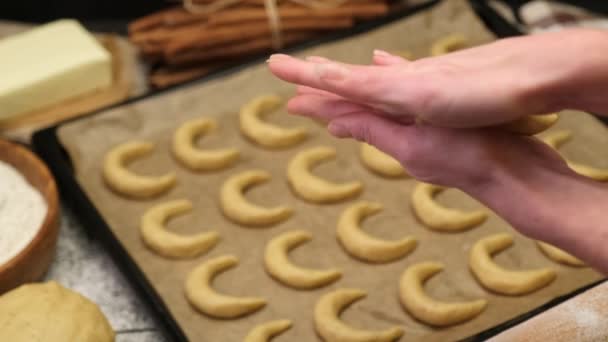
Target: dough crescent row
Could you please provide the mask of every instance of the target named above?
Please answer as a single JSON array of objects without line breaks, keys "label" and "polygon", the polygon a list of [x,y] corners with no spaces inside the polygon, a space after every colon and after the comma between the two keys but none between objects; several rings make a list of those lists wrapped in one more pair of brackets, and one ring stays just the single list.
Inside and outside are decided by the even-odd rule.
[{"label": "dough crescent row", "polygon": [[190,235],[186,236],[168,231],[165,226],[166,221],[172,217],[190,212],[193,207],[192,203],[187,200],[175,200],[159,204],[147,210],[141,218],[140,230],[143,241],[151,250],[160,255],[169,258],[190,258],[198,256],[206,252],[215,246],[220,238],[218,232],[209,232]]},{"label": "dough crescent row", "polygon": [[341,272],[336,269],[320,270],[304,268],[293,264],[288,257],[288,252],[302,244],[311,240],[312,236],[310,233],[302,230],[296,230],[283,233],[269,241],[265,250],[264,263],[266,270],[273,278],[286,285],[298,289],[313,289],[328,285],[338,280],[341,276]]},{"label": "dough crescent row", "polygon": [[366,143],[362,143],[360,149],[360,157],[363,165],[372,171],[382,176],[394,178],[407,176],[407,173],[401,164],[391,156],[379,150],[375,147]]},{"label": "dough crescent row", "polygon": [[320,336],[326,341],[370,342],[390,342],[399,339],[404,333],[403,329],[399,327],[395,327],[380,331],[376,331],[357,329],[346,325],[339,317],[341,312],[356,301],[365,298],[366,294],[363,290],[355,289],[341,288],[325,294],[317,301],[314,310],[314,320],[315,328]]},{"label": "dough crescent row", "polygon": [[506,233],[499,233],[481,239],[475,243],[470,252],[469,261],[469,267],[476,278],[484,287],[497,293],[508,295],[521,295],[533,292],[551,283],[556,277],[556,272],[550,268],[546,268],[531,270],[523,270],[519,271],[506,269],[495,263],[492,259],[492,255],[500,252],[513,245],[513,237]]},{"label": "dough crescent row", "polygon": [[259,145],[268,148],[283,148],[292,146],[306,139],[307,135],[307,131],[303,128],[283,128],[263,121],[262,117],[268,113],[278,108],[282,102],[281,98],[275,95],[263,95],[255,98],[241,107],[240,112],[240,129],[243,135]]},{"label": "dough crescent row", "polygon": [[221,187],[220,202],[222,210],[225,216],[231,220],[242,225],[251,226],[267,226],[279,223],[289,218],[293,213],[293,209],[286,206],[279,206],[271,208],[262,207],[252,203],[247,200],[243,192],[250,187],[270,180],[271,176],[268,172],[261,170],[249,170],[231,176]]},{"label": "dough crescent row", "polygon": [[[608,181],[608,169],[601,169],[586,165],[574,162],[564,158],[571,169],[577,173],[583,176],[599,181],[603,182]],[[572,136],[572,132],[565,130],[561,130],[557,131],[554,131],[547,134],[542,137],[541,140],[551,147],[556,150],[562,145],[570,140]]]},{"label": "dough crescent row", "polygon": [[187,277],[185,287],[185,294],[188,301],[199,311],[209,316],[217,318],[232,319],[248,315],[263,308],[266,304],[266,300],[262,298],[252,297],[237,297],[221,294],[215,291],[211,286],[214,277],[218,274],[237,265],[239,260],[234,256],[230,255],[226,255],[207,260],[192,270]]},{"label": "dough crescent row", "polygon": [[378,203],[362,201],[347,208],[342,214],[339,219],[337,227],[337,239],[348,253],[356,258],[369,262],[382,263],[394,261],[404,257],[415,249],[417,245],[416,239],[410,237],[406,237],[399,240],[393,241],[382,240],[371,236],[364,232],[360,227],[360,222],[365,218],[380,212],[382,209],[382,205]]},{"label": "dough crescent row", "polygon": [[401,303],[412,316],[425,323],[435,326],[447,326],[461,323],[472,319],[481,313],[487,307],[487,301],[482,299],[465,302],[447,302],[439,301],[427,295],[423,288],[425,282],[439,272],[443,271],[443,264],[435,262],[422,262],[413,265],[407,268],[402,275],[400,279],[399,291]]},{"label": "dough crescent row", "polygon": [[322,162],[335,158],[337,152],[334,148],[322,146],[308,149],[300,152],[295,155],[288,164],[287,173],[288,180],[292,188],[297,195],[305,200],[315,203],[332,203],[347,199],[356,196],[361,193],[363,186],[361,182],[356,181],[338,184],[321,178],[311,173],[311,168]]},{"label": "dough crescent row", "polygon": [[446,189],[445,187],[426,183],[419,182],[416,186],[412,194],[412,207],[419,220],[426,226],[434,230],[445,232],[458,232],[470,229],[482,223],[487,219],[488,215],[485,210],[477,210],[468,212],[444,207],[434,200],[434,195]]},{"label": "dough crescent row", "polygon": [[164,193],[174,186],[176,182],[176,175],[172,172],[166,174],[161,176],[147,176],[139,175],[127,169],[126,164],[140,157],[147,155],[153,151],[154,144],[143,141],[130,141],[114,147],[105,155],[102,173],[106,184],[114,191],[124,196],[141,199],[154,197]]},{"label": "dough crescent row", "polygon": [[282,333],[291,328],[292,324],[291,320],[276,320],[260,324],[253,328],[245,338],[243,342],[268,342],[274,337]]},{"label": "dough crescent row", "polygon": [[214,171],[223,169],[232,165],[239,159],[239,151],[233,148],[224,149],[206,150],[199,149],[195,145],[196,140],[201,136],[212,132],[216,130],[217,124],[214,120],[206,118],[198,118],[183,123],[174,133],[172,149],[175,157],[178,161],[190,169],[196,171]]}]

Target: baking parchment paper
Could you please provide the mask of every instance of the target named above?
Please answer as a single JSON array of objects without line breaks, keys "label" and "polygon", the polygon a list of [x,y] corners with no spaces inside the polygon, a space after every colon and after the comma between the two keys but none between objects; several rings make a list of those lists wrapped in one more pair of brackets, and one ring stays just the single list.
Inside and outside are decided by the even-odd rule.
[{"label": "baking parchment paper", "polygon": [[[268,150],[253,145],[239,134],[237,113],[240,106],[260,94],[275,93],[288,97],[294,89],[272,77],[264,65],[260,64],[222,78],[184,87],[64,125],[58,131],[62,143],[73,160],[78,181],[117,237],[160,295],[190,341],[241,341],[250,329],[259,323],[286,318],[294,321],[294,327],[276,339],[283,341],[314,341],[319,339],[314,332],[312,318],[314,304],[321,294],[341,287],[358,288],[367,291],[368,297],[348,308],[341,317],[357,328],[382,329],[394,325],[402,326],[406,330],[402,341],[446,341],[464,338],[528,311],[556,297],[599,279],[600,275],[593,270],[564,267],[550,261],[537,249],[534,242],[518,234],[494,214],[481,226],[467,232],[454,234],[441,234],[429,230],[417,222],[410,208],[410,195],[416,182],[412,179],[388,180],[375,175],[362,166],[358,158],[359,144],[350,140],[332,139],[319,124],[300,117],[289,116],[282,110],[269,117],[270,121],[287,126],[304,126],[310,128],[310,138],[296,147],[280,150]],[[408,50],[418,57],[426,56],[433,41],[450,33],[461,32],[475,45],[492,39],[465,1],[444,1],[430,10],[358,36],[308,49],[297,55],[319,55],[354,63],[369,63],[374,47],[390,51]],[[475,241],[490,234],[507,231],[515,235],[515,246],[495,257],[498,262],[508,268],[525,269],[550,266],[559,273],[555,282],[531,295],[516,297],[494,295],[485,290],[474,280],[467,267],[468,251]],[[466,323],[448,328],[436,329],[416,321],[403,310],[398,301],[398,278],[406,267],[418,262],[431,260],[445,263],[445,270],[428,281],[426,289],[431,296],[447,301],[487,298],[490,305],[480,316]],[[184,234],[215,230],[221,234],[222,242],[207,254],[192,260],[167,260],[147,250],[139,237],[139,219],[146,209],[158,203],[183,198],[194,201],[195,211],[170,221],[169,228]],[[210,258],[228,254],[237,255],[241,264],[215,278],[214,286],[218,291],[232,295],[261,296],[268,299],[267,308],[245,318],[233,320],[216,320],[199,313],[188,304],[183,293],[184,280],[192,268]],[[370,200],[382,203],[385,211],[366,220],[362,226],[372,234],[388,240],[410,235],[418,239],[419,245],[412,254],[401,260],[387,264],[367,264],[349,257],[335,240],[335,226],[340,213],[358,200]],[[132,164],[132,169],[143,174],[157,175],[171,170],[177,172],[179,184],[167,194],[157,199],[142,201],[126,199],[111,192],[104,184],[100,172],[104,155],[113,146],[131,140],[155,141],[156,148],[153,154]],[[330,205],[315,205],[304,202],[293,195],[286,181],[286,163],[300,150],[322,145],[335,146],[338,151],[338,159],[320,165],[314,172],[336,181],[361,180],[365,185],[365,191],[358,199]],[[314,268],[339,267],[344,278],[330,286],[312,291],[297,291],[281,285],[266,275],[263,266],[263,253],[266,242],[280,233],[302,228],[313,233],[313,241],[294,250],[290,255],[295,264]],[[295,207],[295,215],[284,223],[268,228],[246,228],[230,222],[223,217],[218,206],[218,193],[223,182],[231,175],[249,169],[262,169],[272,172],[273,180],[248,190],[247,197],[253,202],[268,206],[284,204]],[[219,131],[202,139],[199,144],[204,148],[235,147],[241,150],[242,158],[233,168],[215,173],[194,173],[179,165],[171,156],[170,143],[174,130],[184,121],[201,116],[216,118],[220,125]],[[558,125],[572,127],[576,137],[562,150],[578,161],[608,168],[608,150],[599,147],[608,145],[608,137],[602,124],[585,114],[567,113]],[[439,202],[463,209],[477,208],[481,205],[457,190],[449,190],[439,196]]]}]

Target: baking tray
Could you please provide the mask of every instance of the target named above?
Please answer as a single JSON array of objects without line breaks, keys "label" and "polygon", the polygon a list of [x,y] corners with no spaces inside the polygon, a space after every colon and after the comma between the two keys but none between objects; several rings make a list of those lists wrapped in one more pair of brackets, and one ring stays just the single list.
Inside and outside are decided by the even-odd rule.
[{"label": "baking tray", "polygon": [[[127,276],[148,301],[171,340],[186,341],[186,336],[172,317],[160,298],[114,235],[97,210],[80,187],[74,177],[70,161],[57,137],[57,130],[62,124],[37,133],[34,138],[34,146],[49,165],[55,175],[64,195],[86,227],[90,228],[90,232],[96,235],[107,247]],[[572,293],[555,299],[545,305],[515,319],[495,327],[465,340],[469,341],[483,340],[509,327],[570,297],[584,290],[580,289]],[[203,81],[227,75],[236,70],[226,71],[204,78]],[[422,6],[418,11],[428,7]],[[288,50],[292,52],[299,48]]]}]

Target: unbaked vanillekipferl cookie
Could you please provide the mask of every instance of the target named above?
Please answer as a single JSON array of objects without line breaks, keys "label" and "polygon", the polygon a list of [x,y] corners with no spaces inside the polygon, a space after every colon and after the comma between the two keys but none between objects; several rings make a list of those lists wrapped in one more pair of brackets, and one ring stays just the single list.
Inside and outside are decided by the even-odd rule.
[{"label": "unbaked vanillekipferl cookie", "polygon": [[243,135],[252,141],[261,146],[268,148],[284,148],[293,146],[306,139],[308,134],[306,129],[302,128],[284,128],[264,121],[263,117],[274,110],[278,109],[282,103],[282,99],[278,96],[274,95],[263,95],[255,98],[241,107],[239,115],[240,121],[240,129]]},{"label": "unbaked vanillekipferl cookie", "polygon": [[333,147],[320,146],[298,152],[290,161],[287,168],[287,178],[294,192],[300,197],[310,202],[319,204],[336,202],[348,199],[359,195],[363,189],[363,184],[358,181],[354,181],[343,183],[335,183],[322,178],[312,173],[310,169],[323,162],[336,158],[336,151]]},{"label": "unbaked vanillekipferl cookie", "polygon": [[498,265],[491,257],[513,245],[513,237],[506,233],[499,233],[481,239],[474,244],[470,251],[469,258],[469,266],[471,271],[480,284],[486,288],[497,293],[508,295],[522,295],[530,293],[540,289],[551,283],[556,277],[556,272],[550,268],[546,268],[530,270],[510,270]]},{"label": "unbaked vanillekipferl cookie", "polygon": [[196,144],[197,139],[202,136],[211,133],[217,129],[217,124],[215,120],[207,118],[200,118],[187,121],[177,128],[173,137],[172,151],[175,158],[182,164],[188,168],[195,171],[217,171],[228,167],[234,164],[239,158],[239,150],[232,148],[207,150],[198,148]]},{"label": "unbaked vanillekipferl cookie", "polygon": [[283,233],[275,237],[268,242],[265,250],[264,259],[265,269],[273,278],[286,285],[296,289],[313,289],[328,285],[338,280],[341,276],[341,272],[336,269],[318,270],[297,266],[290,261],[288,255],[289,251],[311,240],[313,235],[308,232],[303,230],[296,230]]},{"label": "unbaked vanillekipferl cookie", "polygon": [[212,281],[216,275],[238,265],[238,259],[234,256],[230,255],[226,255],[207,260],[192,270],[187,277],[185,285],[185,294],[187,299],[191,305],[201,312],[211,317],[229,319],[233,319],[254,313],[264,307],[267,303],[265,299],[256,297],[239,297],[222,294],[212,288]]},{"label": "unbaked vanillekipferl cookie", "polygon": [[131,141],[113,147],[106,155],[104,159],[103,170],[103,177],[107,185],[116,192],[124,196],[143,199],[157,196],[163,194],[175,185],[176,181],[176,177],[175,173],[171,172],[161,176],[149,176],[139,175],[127,169],[126,164],[140,157],[147,155],[152,152],[154,145],[151,143],[143,141]]},{"label": "unbaked vanillekipferl cookie", "polygon": [[154,206],[147,210],[141,218],[140,227],[140,232],[143,240],[146,246],[159,255],[169,258],[192,258],[200,255],[206,252],[215,246],[220,238],[218,232],[206,232],[197,234],[189,235],[178,234],[167,230],[165,226],[166,222],[173,217],[191,212],[193,205],[189,200],[172,200]]}]

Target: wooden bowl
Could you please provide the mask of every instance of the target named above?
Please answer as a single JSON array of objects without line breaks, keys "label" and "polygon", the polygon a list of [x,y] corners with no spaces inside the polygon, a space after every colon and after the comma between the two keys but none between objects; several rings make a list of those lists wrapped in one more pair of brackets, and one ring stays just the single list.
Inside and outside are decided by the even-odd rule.
[{"label": "wooden bowl", "polygon": [[0,139],[0,161],[9,164],[19,171],[29,183],[41,193],[48,206],[47,213],[42,225],[30,243],[14,257],[5,263],[0,265],[0,294],[12,289],[24,283],[38,281],[43,277],[51,263],[55,254],[56,244],[59,228],[59,206],[57,186],[50,172],[44,163],[28,149],[19,145]]}]

